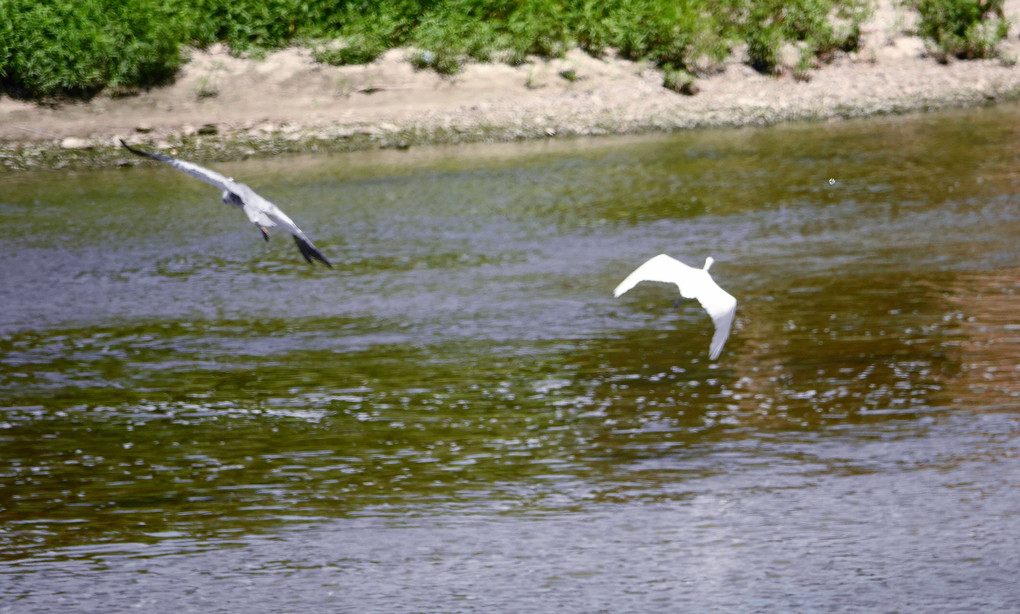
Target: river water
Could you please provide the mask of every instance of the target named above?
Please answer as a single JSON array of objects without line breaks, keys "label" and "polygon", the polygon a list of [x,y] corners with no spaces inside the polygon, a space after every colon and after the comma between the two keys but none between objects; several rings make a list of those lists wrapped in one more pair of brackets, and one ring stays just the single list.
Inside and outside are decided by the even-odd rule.
[{"label": "river water", "polygon": [[[83,172],[0,175],[0,612],[113,611],[238,612],[1017,611],[1020,548],[1020,106],[846,122],[652,136],[298,157],[212,165],[273,199],[303,227],[336,268],[308,266],[284,233],[267,242],[210,187],[162,165]],[[711,254],[714,279],[740,301],[733,333],[718,361],[707,360],[712,323],[693,300],[674,308],[675,288],[646,282],[617,300],[611,291],[636,265],[662,251],[697,267]]]}]

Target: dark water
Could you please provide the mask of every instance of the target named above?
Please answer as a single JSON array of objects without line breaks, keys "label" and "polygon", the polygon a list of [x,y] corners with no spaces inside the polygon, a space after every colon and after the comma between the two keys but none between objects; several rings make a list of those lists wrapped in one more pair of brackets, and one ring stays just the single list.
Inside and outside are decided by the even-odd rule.
[{"label": "dark water", "polygon": [[[0,611],[389,611],[1016,611],[1020,564],[1020,106],[915,117],[676,135],[283,159],[216,165],[280,204],[313,238],[336,268],[309,267],[283,234],[264,244],[240,213],[219,204],[216,191],[166,167],[0,177]],[[675,289],[648,283],[615,300],[610,291],[638,264],[661,251],[697,266],[712,254],[714,278],[739,299],[736,327],[719,361],[707,361],[711,322],[693,301],[674,310]]]}]

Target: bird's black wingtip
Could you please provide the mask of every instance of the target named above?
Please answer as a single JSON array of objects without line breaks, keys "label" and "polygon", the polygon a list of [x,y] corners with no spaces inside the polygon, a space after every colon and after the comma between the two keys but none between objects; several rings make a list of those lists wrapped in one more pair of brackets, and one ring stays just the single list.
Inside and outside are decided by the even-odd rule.
[{"label": "bird's black wingtip", "polygon": [[309,264],[313,264],[314,260],[317,260],[321,262],[329,268],[333,268],[331,264],[311,243],[296,236],[293,237],[302,255]]},{"label": "bird's black wingtip", "polygon": [[146,157],[160,161],[169,161],[170,159],[165,156],[144,151],[133,147],[127,144],[123,139],[119,139],[121,145],[129,151],[137,155]]}]

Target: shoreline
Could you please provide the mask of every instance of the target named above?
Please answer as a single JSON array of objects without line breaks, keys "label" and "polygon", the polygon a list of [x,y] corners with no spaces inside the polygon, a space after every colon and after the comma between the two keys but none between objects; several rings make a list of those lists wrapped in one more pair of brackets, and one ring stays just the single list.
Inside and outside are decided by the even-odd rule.
[{"label": "shoreline", "polygon": [[[392,50],[370,65],[335,67],[315,63],[308,49],[293,47],[254,60],[232,57],[222,45],[191,52],[191,59],[171,85],[126,96],[100,95],[90,101],[51,107],[0,97],[0,172],[107,167],[142,163],[119,147],[119,139],[203,163],[292,153],[333,152],[484,142],[505,142],[549,138],[651,133],[703,128],[762,126],[795,121],[822,121],[978,106],[1020,100],[1019,38],[1020,0],[1006,2],[1006,14],[1013,24],[997,59],[938,62],[927,54],[922,40],[910,34],[909,13],[881,1],[863,33],[861,49],[801,75],[788,68],[777,75],[761,75],[742,62],[743,50],[736,50],[718,73],[697,79],[698,93],[689,97],[662,87],[662,72],[649,65],[610,57],[595,59],[575,49],[562,58],[532,61],[516,67],[499,64],[469,64],[453,78],[413,69],[407,61],[408,49]],[[797,50],[789,49],[787,66],[793,66]]]}]

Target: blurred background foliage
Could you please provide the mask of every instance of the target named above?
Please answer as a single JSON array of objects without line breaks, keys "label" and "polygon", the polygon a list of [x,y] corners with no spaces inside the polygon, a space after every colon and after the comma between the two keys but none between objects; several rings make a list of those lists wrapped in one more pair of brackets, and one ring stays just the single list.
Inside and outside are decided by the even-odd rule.
[{"label": "blurred background foliage", "polygon": [[[718,69],[723,59],[743,44],[747,62],[760,72],[775,72],[779,68],[783,46],[793,44],[800,55],[802,68],[828,60],[836,50],[851,51],[858,47],[861,23],[871,14],[871,0],[383,0],[47,0],[0,0],[0,87],[6,94],[31,99],[58,97],[87,98],[106,88],[129,90],[167,83],[187,59],[184,48],[224,43],[236,54],[255,56],[294,44],[310,46],[317,61],[336,65],[368,63],[394,47],[414,47],[410,60],[415,66],[455,74],[467,60],[524,63],[529,56],[558,57],[575,46],[597,57],[613,51],[628,59],[650,62],[673,75],[700,75]],[[928,38],[942,54],[966,58],[992,56],[1008,25],[1002,15],[1001,0],[920,0],[913,6],[921,15],[919,33]]]}]

